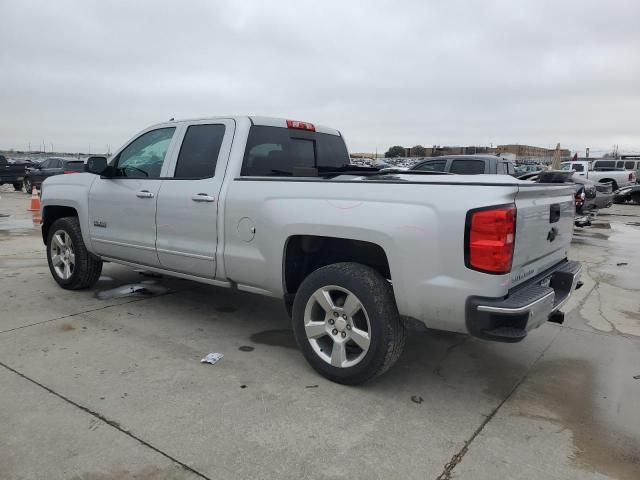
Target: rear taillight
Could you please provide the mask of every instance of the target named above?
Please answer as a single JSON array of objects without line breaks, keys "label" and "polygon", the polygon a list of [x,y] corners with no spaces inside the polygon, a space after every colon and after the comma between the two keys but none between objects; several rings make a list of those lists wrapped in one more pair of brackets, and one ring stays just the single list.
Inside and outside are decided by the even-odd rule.
[{"label": "rear taillight", "polygon": [[470,211],[467,216],[465,243],[465,260],[468,268],[492,274],[504,274],[510,272],[513,258],[516,215],[516,209],[514,205],[499,207]]},{"label": "rear taillight", "polygon": [[631,173],[630,171],[628,179],[631,183],[632,182],[635,180],[635,175],[632,171]]},{"label": "rear taillight", "polygon": [[287,120],[286,123],[287,123],[287,127],[293,129],[298,129],[310,131],[315,131],[315,126],[311,123],[292,120]]}]

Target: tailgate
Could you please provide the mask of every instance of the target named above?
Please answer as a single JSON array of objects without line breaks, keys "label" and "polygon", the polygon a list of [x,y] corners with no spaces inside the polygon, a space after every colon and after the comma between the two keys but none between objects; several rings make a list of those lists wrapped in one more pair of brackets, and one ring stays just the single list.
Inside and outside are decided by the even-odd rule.
[{"label": "tailgate", "polygon": [[534,184],[535,185],[520,186],[516,198],[516,206],[517,210],[515,244],[510,287],[515,286],[535,276],[566,258],[573,233],[575,205],[573,184],[554,185]]}]

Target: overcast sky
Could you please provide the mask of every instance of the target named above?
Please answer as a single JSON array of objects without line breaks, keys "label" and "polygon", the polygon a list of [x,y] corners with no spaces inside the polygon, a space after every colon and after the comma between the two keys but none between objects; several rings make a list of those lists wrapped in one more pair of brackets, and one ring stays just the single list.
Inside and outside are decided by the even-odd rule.
[{"label": "overcast sky", "polygon": [[619,143],[621,150],[640,150],[640,1],[449,1],[248,1],[61,1],[0,0],[0,148],[33,149],[43,141],[59,150],[104,152],[109,144],[112,151],[138,131],[151,124],[169,119],[234,114],[272,115],[325,124],[342,130],[351,151],[384,151],[391,145],[480,145],[514,143],[554,146],[556,142],[574,150],[606,150]]}]

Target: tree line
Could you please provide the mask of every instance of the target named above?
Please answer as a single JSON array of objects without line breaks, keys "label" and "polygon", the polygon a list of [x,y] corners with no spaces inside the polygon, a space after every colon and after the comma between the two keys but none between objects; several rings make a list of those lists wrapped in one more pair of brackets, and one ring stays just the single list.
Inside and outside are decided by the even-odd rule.
[{"label": "tree line", "polygon": [[417,145],[409,148],[407,148],[400,146],[391,146],[385,154],[385,158],[408,157],[423,157],[427,155],[427,151],[425,147],[421,145]]}]

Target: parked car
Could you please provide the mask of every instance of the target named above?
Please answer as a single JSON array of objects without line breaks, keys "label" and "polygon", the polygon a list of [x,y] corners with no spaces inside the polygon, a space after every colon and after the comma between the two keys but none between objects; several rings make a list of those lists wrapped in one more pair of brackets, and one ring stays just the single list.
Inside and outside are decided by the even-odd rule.
[{"label": "parked car", "polygon": [[624,187],[614,192],[613,199],[614,203],[620,204],[632,202],[640,205],[640,185],[635,185],[631,186]]},{"label": "parked car", "polygon": [[632,170],[636,172],[636,183],[640,182],[640,158],[624,158],[624,155],[622,160],[610,160],[606,159],[600,160],[596,160],[592,162],[592,169],[599,171],[605,171],[615,169],[619,170],[621,169],[628,170]]},{"label": "parked car", "polygon": [[39,163],[31,167],[27,168],[24,179],[24,188],[26,193],[31,193],[33,187],[40,189],[44,180],[52,176],[66,174],[84,172],[84,160],[78,160],[53,157],[45,159]]},{"label": "parked car", "polygon": [[[566,178],[561,181],[567,181],[575,185],[575,203],[576,213],[580,214],[610,207],[613,202],[613,196],[610,184],[598,183],[579,177],[571,176]],[[522,180],[527,180],[535,182],[539,181],[540,171],[527,174],[517,177]]]},{"label": "parked car", "polygon": [[546,166],[537,164],[524,164],[522,165],[516,165],[515,167],[516,177],[519,178],[523,175],[531,173],[534,173],[546,170]]},{"label": "parked car", "polygon": [[0,155],[0,185],[7,184],[13,184],[14,189],[18,191],[22,189],[23,180],[25,175],[25,164],[23,163],[11,161],[7,160],[4,155]]},{"label": "parked car", "polygon": [[135,136],[110,159],[95,157],[87,160],[87,173],[47,178],[42,193],[42,233],[51,275],[63,289],[91,288],[99,278],[104,261],[282,299],[291,315],[295,337],[306,359],[319,373],[336,382],[350,384],[364,383],[387,370],[399,358],[406,337],[405,322],[421,322],[431,328],[468,333],[487,340],[516,342],[547,320],[562,323],[561,308],[578,285],[581,265],[567,259],[573,229],[573,185],[539,185],[504,176],[448,175],[437,172],[381,172],[375,168],[349,165],[349,155],[340,131],[304,122],[264,117],[227,117],[155,124]]},{"label": "parked car", "polygon": [[417,163],[409,169],[412,171],[436,171],[448,173],[467,175],[486,174],[495,174],[516,176],[515,165],[508,160],[494,155],[452,155],[448,156],[437,157]]},{"label": "parked car", "polygon": [[625,170],[621,169],[603,170],[599,168],[595,171],[588,161],[569,161],[561,163],[561,170],[572,170],[576,172],[574,177],[582,177],[595,182],[606,183],[611,183],[614,191],[624,186],[636,183],[636,174],[635,170]]}]

